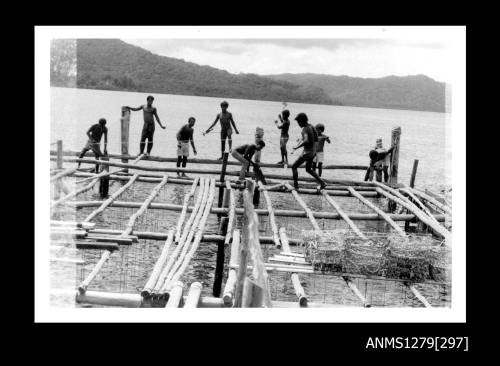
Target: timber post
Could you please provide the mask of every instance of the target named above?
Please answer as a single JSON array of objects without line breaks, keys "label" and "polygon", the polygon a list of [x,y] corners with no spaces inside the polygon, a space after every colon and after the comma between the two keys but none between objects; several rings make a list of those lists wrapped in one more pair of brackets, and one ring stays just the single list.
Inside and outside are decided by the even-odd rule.
[{"label": "timber post", "polygon": [[62,169],[63,167],[63,141],[61,140],[57,140],[57,169]]},{"label": "timber post", "polygon": [[[221,171],[220,178],[219,182],[224,183],[225,179],[227,164],[229,152],[224,152],[223,155],[222,166]],[[224,191],[225,188],[222,184],[219,188],[218,207],[222,207]],[[220,213],[219,215],[218,213],[218,217],[221,217]]]},{"label": "timber post", "polygon": [[[130,110],[124,106],[122,106],[121,117],[120,121],[121,123],[121,155],[129,155],[129,136],[130,114]],[[128,158],[121,158],[122,163],[128,163]],[[125,169],[125,172],[128,172],[128,169]]]},{"label": "timber post", "polygon": [[[391,134],[391,146],[393,150],[391,154],[390,166],[389,185],[393,186],[397,185],[398,181],[398,177],[399,155],[400,145],[401,127],[393,127]],[[393,212],[396,208],[396,203],[392,201],[389,201],[388,206],[389,212]]]},{"label": "timber post", "polygon": [[411,175],[410,184],[409,184],[411,188],[414,188],[416,175],[419,161],[418,159],[415,159],[413,165],[412,173]]},{"label": "timber post", "polygon": [[[222,241],[217,244],[217,248],[216,265],[214,278],[213,291],[213,297],[219,297],[221,292],[222,283],[224,266],[225,254],[225,243]],[[229,218],[224,213],[220,223],[219,230],[219,234],[225,237],[227,233],[228,223],[229,225]],[[223,190],[222,208],[229,208],[230,190],[226,188],[221,187]]]}]

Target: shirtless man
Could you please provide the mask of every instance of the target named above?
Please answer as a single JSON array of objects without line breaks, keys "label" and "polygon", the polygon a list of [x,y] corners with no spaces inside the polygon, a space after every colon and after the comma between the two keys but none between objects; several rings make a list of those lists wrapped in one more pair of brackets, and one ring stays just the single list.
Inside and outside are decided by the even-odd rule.
[{"label": "shirtless man", "polygon": [[[80,159],[84,157],[87,151],[92,150],[97,160],[107,154],[107,138],[108,130],[106,126],[106,119],[100,118],[98,123],[91,126],[87,132],[88,140],[85,146],[82,150],[79,157]],[[104,135],[104,154],[100,149],[100,142],[103,135]],[[95,170],[97,174],[99,166],[97,163]],[[79,161],[78,168],[79,168],[81,164]]]},{"label": "shirtless man", "polygon": [[221,104],[221,113],[217,114],[215,121],[212,124],[203,134],[204,136],[211,131],[218,121],[220,121],[221,127],[221,157],[217,160],[222,160],[225,149],[226,138],[228,139],[229,151],[231,154],[232,150],[232,130],[231,125],[237,134],[240,134],[236,126],[231,113],[227,111],[228,106],[228,102],[224,101]]},{"label": "shirtless man", "polygon": [[155,129],[154,118],[163,130],[167,127],[162,125],[158,116],[156,107],[153,107],[153,103],[154,97],[150,95],[147,98],[147,104],[141,106],[136,108],[125,107],[132,111],[136,111],[143,110],[144,122],[143,128],[141,136],[140,147],[140,154],[144,154],[144,148],[146,143],[146,139],[148,140],[148,144],[146,156],[150,155],[153,145],[153,137]]},{"label": "shirtless man", "polygon": [[321,190],[325,188],[326,184],[312,168],[314,158],[317,150],[318,140],[318,136],[314,127],[308,123],[308,116],[304,113],[299,113],[295,119],[302,129],[302,139],[298,145],[292,149],[295,150],[303,146],[303,152],[292,165],[292,168],[294,184],[295,189],[298,189],[298,168],[305,162],[305,166],[306,172],[313,176],[320,185],[317,189]]}]

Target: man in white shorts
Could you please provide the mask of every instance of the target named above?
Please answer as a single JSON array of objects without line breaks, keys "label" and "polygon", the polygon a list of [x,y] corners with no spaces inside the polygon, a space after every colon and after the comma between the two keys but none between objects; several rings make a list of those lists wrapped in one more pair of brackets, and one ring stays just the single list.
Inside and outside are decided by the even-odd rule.
[{"label": "man in white shorts", "polygon": [[[187,164],[187,159],[189,155],[189,144],[190,142],[193,149],[194,155],[197,155],[197,150],[196,150],[193,138],[195,119],[194,117],[190,117],[187,124],[182,127],[181,128],[176,135],[178,143],[177,146],[177,157],[178,155],[177,163],[177,167],[180,167],[185,168]],[[178,176],[187,177],[185,173],[180,174],[180,172],[176,172]]]},{"label": "man in white shorts", "polygon": [[321,178],[322,172],[322,167],[324,160],[324,145],[325,141],[331,144],[330,138],[326,135],[324,133],[325,128],[323,124],[321,122],[315,126],[318,136],[318,143],[317,148],[316,155],[313,161],[312,169],[314,170],[318,169],[318,174]]}]

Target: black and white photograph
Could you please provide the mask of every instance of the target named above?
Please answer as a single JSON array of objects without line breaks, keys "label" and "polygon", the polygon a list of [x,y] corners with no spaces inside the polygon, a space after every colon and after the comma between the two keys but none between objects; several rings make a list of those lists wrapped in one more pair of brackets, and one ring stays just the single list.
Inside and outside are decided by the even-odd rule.
[{"label": "black and white photograph", "polygon": [[113,322],[464,322],[465,318],[465,26],[157,26],[151,27],[35,26],[35,317],[36,321]]}]

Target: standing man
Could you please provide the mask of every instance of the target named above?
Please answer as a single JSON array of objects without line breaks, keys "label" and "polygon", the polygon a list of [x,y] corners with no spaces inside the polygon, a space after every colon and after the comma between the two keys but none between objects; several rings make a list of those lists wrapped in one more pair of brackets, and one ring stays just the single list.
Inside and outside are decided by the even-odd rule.
[{"label": "standing man", "polygon": [[228,101],[224,101],[220,104],[221,108],[221,113],[217,114],[215,121],[212,124],[203,134],[204,135],[211,131],[218,121],[220,121],[221,127],[221,157],[217,160],[222,160],[225,149],[226,138],[228,139],[229,151],[231,154],[232,150],[232,130],[231,125],[237,134],[239,134],[238,128],[237,129],[231,113],[227,111],[228,105]]},{"label": "standing man", "polygon": [[283,164],[288,165],[287,149],[286,146],[289,139],[289,132],[290,123],[289,119],[290,114],[289,110],[282,110],[284,111],[280,114],[278,116],[281,122],[275,121],[277,128],[281,130],[280,142],[281,160],[277,164],[281,165]]},{"label": "standing man", "polygon": [[[107,154],[107,135],[108,131],[106,126],[106,119],[101,118],[97,124],[92,125],[86,133],[88,137],[88,140],[79,157],[80,159],[83,158],[87,151],[92,150],[97,160],[98,159]],[[104,135],[104,155],[100,149],[100,142],[103,135]],[[98,173],[99,164],[96,164],[95,172]],[[78,163],[78,168],[80,168],[81,162]]]},{"label": "standing man", "polygon": [[306,165],[305,168],[307,173],[314,177],[320,184],[318,188],[320,191],[326,187],[326,183],[322,180],[312,168],[313,162],[315,156],[318,143],[318,136],[316,131],[313,126],[308,123],[308,116],[304,113],[299,113],[295,119],[302,129],[302,141],[292,150],[297,150],[298,148],[303,147],[303,151],[297,160],[293,163],[292,168],[294,184],[295,189],[298,189],[298,169],[305,161]]},{"label": "standing man", "polygon": [[[193,136],[194,131],[193,127],[195,123],[195,117],[190,117],[187,124],[182,127],[181,128],[176,135],[178,143],[177,148],[177,167],[179,168],[182,162],[182,167],[185,168],[187,164],[187,159],[189,155],[189,144],[190,142],[195,156],[197,155],[197,151],[195,147]],[[183,171],[182,177],[187,177]],[[179,171],[176,175],[180,176]]]},{"label": "standing man", "polygon": [[144,154],[144,148],[146,143],[146,139],[148,140],[148,144],[146,156],[150,155],[153,145],[153,138],[155,127],[154,118],[163,130],[167,127],[162,125],[158,116],[156,107],[153,107],[153,103],[154,97],[150,95],[147,98],[147,104],[141,106],[136,108],[126,107],[132,111],[136,111],[143,110],[144,122],[143,128],[141,136],[140,147],[140,154]]},{"label": "standing man", "polygon": [[388,181],[389,174],[388,170],[390,165],[390,160],[391,154],[394,148],[393,146],[388,150],[385,149],[382,144],[382,138],[378,138],[376,141],[375,151],[376,151],[378,155],[377,162],[375,163],[376,179],[380,183],[382,179],[382,171],[384,176],[384,182],[387,183]]}]

